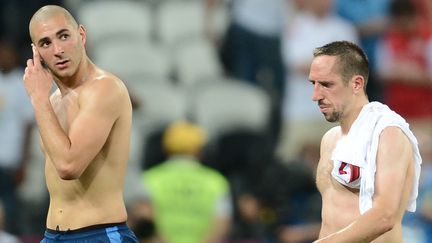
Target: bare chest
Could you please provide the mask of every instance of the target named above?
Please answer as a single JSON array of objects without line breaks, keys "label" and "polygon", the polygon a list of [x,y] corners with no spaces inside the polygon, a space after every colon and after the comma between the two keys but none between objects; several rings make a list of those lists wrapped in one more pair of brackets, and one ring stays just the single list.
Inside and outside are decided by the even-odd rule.
[{"label": "bare chest", "polygon": [[347,193],[350,195],[354,194],[358,194],[358,189],[355,189],[345,186],[337,181],[332,175],[332,172],[334,165],[333,161],[331,159],[331,154],[332,150],[324,153],[323,154],[318,165],[317,172],[316,181],[319,191],[323,194],[326,190],[331,189],[335,190],[341,193]]},{"label": "bare chest", "polygon": [[328,189],[334,186],[334,183],[331,176],[331,172],[333,168],[333,164],[331,160],[331,151],[324,151],[321,156],[320,159],[317,169],[316,179],[317,187],[321,193],[322,194]]}]

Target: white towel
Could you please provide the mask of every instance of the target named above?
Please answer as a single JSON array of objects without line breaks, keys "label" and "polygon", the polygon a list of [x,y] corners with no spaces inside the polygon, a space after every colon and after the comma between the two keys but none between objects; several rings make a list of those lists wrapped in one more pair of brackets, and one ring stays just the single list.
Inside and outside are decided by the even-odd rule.
[{"label": "white towel", "polygon": [[407,210],[413,212],[416,210],[416,200],[418,193],[418,185],[422,160],[419,152],[417,140],[409,128],[409,124],[399,115],[393,111],[387,106],[378,102],[371,102],[363,107],[358,117],[352,125],[346,137],[340,140],[337,144],[332,154],[332,158],[334,165],[332,175],[340,182],[341,178],[336,176],[342,161],[360,167],[360,188],[359,203],[360,213],[363,214],[372,207],[372,200],[374,192],[376,165],[376,158],[379,141],[379,137],[382,131],[387,127],[392,126],[396,126],[402,129],[411,142],[414,154],[415,168],[414,182],[408,205]]}]

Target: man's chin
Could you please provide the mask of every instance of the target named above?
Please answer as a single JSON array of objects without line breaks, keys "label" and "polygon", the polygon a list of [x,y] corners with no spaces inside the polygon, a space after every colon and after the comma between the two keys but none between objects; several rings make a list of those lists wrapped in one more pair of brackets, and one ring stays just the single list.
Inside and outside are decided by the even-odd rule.
[{"label": "man's chin", "polygon": [[336,117],[329,115],[323,114],[326,120],[327,121],[332,123],[337,122],[338,122],[338,119]]},{"label": "man's chin", "polygon": [[59,79],[61,79],[68,78],[72,76],[70,71],[68,70],[56,70],[56,72],[53,72],[53,75]]}]

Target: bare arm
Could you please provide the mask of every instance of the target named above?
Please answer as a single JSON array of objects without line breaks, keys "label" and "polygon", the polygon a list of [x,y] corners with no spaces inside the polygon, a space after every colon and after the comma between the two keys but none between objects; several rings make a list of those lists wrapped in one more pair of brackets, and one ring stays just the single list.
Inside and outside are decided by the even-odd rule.
[{"label": "bare arm", "polygon": [[82,90],[78,98],[79,108],[78,114],[71,124],[68,132],[64,131],[55,113],[48,96],[51,86],[52,78],[48,72],[41,66],[39,55],[34,48],[34,59],[28,61],[24,80],[27,91],[31,99],[44,148],[47,154],[54,165],[59,175],[63,179],[75,179],[79,177],[102,148],[108,136],[115,121],[119,115],[119,92],[113,81],[109,79],[95,81],[94,83]]},{"label": "bare arm", "polygon": [[412,154],[410,142],[400,129],[395,127],[388,127],[381,133],[377,157],[377,167],[375,183],[375,192],[373,200],[373,207],[348,226],[341,230],[315,242],[369,242],[379,237],[393,228],[398,219],[398,215],[402,202],[403,191],[409,164],[412,160]]}]

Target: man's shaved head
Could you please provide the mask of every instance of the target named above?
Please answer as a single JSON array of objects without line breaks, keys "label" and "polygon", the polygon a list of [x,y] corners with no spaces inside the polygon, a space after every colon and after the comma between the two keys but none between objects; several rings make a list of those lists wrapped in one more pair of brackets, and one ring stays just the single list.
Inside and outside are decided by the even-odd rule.
[{"label": "man's shaved head", "polygon": [[62,7],[55,5],[46,5],[38,10],[32,17],[30,21],[29,27],[29,31],[31,39],[33,40],[32,26],[36,23],[42,21],[42,22],[55,16],[62,15],[71,26],[78,28],[78,24],[74,17],[71,14],[71,13]]}]

